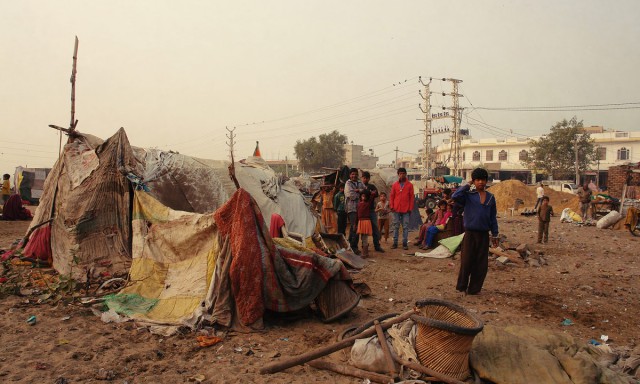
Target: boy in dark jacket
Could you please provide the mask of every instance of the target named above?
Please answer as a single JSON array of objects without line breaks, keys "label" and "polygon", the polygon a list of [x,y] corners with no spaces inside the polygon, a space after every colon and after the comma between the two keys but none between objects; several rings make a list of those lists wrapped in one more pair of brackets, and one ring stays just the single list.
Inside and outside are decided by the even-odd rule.
[{"label": "boy in dark jacket", "polygon": [[465,232],[462,244],[460,269],[456,286],[457,290],[471,295],[480,294],[488,269],[488,258],[490,242],[489,232],[491,232],[491,242],[494,247],[498,245],[499,236],[498,229],[496,201],[494,195],[485,190],[489,172],[481,168],[475,168],[472,173],[472,186],[468,184],[456,190],[451,198],[464,209],[463,216]]},{"label": "boy in dark jacket", "polygon": [[541,242],[548,243],[548,235],[550,220],[551,216],[553,216],[553,208],[549,204],[550,200],[548,196],[543,196],[541,200],[541,204],[537,214],[539,222],[538,229],[538,238],[537,243],[543,243]]}]

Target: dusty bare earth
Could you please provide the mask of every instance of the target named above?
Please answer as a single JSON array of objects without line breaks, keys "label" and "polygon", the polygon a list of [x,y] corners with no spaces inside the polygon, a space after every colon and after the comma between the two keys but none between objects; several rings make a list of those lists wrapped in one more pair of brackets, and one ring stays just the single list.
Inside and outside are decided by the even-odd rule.
[{"label": "dusty bare earth", "polygon": [[[582,342],[608,335],[611,346],[637,347],[640,310],[638,303],[640,284],[638,262],[640,239],[623,230],[603,230],[560,223],[556,218],[551,225],[550,244],[535,245],[537,224],[535,217],[516,216],[499,218],[501,231],[511,243],[529,243],[534,251],[542,251],[549,265],[539,267],[498,266],[492,261],[484,289],[479,296],[461,296],[453,289],[460,259],[429,259],[403,255],[402,249],[373,254],[368,266],[356,275],[359,281],[366,281],[372,291],[347,318],[327,325],[312,316],[295,320],[267,321],[265,331],[247,334],[229,333],[221,344],[205,348],[197,347],[195,332],[166,337],[154,335],[132,323],[103,323],[87,308],[62,300],[38,304],[38,292],[31,295],[8,295],[4,292],[0,301],[0,381],[29,383],[98,382],[107,378],[119,383],[169,383],[202,380],[211,383],[297,383],[320,382],[355,383],[361,380],[317,370],[307,366],[298,366],[273,375],[262,376],[257,372],[264,364],[334,342],[338,334],[349,325],[361,324],[381,314],[408,311],[416,300],[431,297],[455,302],[476,313],[485,323],[500,326],[515,324],[566,332]],[[0,249],[7,249],[12,242],[25,234],[28,222],[0,222]],[[38,324],[31,326],[25,321],[33,314]],[[336,362],[343,358],[340,352],[331,356]],[[563,319],[570,319],[574,325],[562,326]],[[25,276],[35,271],[25,266]]]}]

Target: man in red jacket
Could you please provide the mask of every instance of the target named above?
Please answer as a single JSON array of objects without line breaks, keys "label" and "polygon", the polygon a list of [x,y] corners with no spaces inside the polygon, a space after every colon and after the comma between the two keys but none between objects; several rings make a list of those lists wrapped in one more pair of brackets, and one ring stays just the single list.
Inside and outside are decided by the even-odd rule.
[{"label": "man in red jacket", "polygon": [[413,209],[414,201],[414,191],[412,183],[407,178],[407,173],[405,168],[399,168],[397,172],[398,176],[398,180],[393,185],[391,189],[389,202],[391,211],[393,216],[393,244],[391,248],[398,248],[399,226],[402,225],[403,229],[403,249],[408,251],[408,235],[410,215]]}]

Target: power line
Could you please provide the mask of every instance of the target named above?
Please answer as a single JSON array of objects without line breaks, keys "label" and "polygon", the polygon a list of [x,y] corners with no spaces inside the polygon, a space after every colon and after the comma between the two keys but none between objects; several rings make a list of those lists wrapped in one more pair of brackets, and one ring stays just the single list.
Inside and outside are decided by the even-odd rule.
[{"label": "power line", "polygon": [[[547,106],[525,107],[475,107],[475,109],[497,111],[516,111],[520,112],[537,111],[557,111],[602,110],[632,109],[640,109],[640,102],[629,102],[625,103],[618,103],[596,104],[575,105],[557,106]],[[603,108],[593,108],[595,107],[605,107]]]}]

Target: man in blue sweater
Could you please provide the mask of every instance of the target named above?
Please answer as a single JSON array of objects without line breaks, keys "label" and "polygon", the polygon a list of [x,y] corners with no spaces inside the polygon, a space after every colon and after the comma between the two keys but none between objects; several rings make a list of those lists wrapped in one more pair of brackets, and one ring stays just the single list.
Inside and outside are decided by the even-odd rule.
[{"label": "man in blue sweater", "polygon": [[[456,287],[457,290],[472,295],[480,294],[488,269],[488,259],[490,239],[493,247],[497,246],[499,241],[498,231],[496,201],[494,195],[485,190],[488,177],[488,172],[480,167],[473,170],[471,183],[457,189],[452,197],[454,201],[464,208],[463,218],[465,233],[461,248],[461,264]],[[491,239],[488,235],[491,231]]]}]

